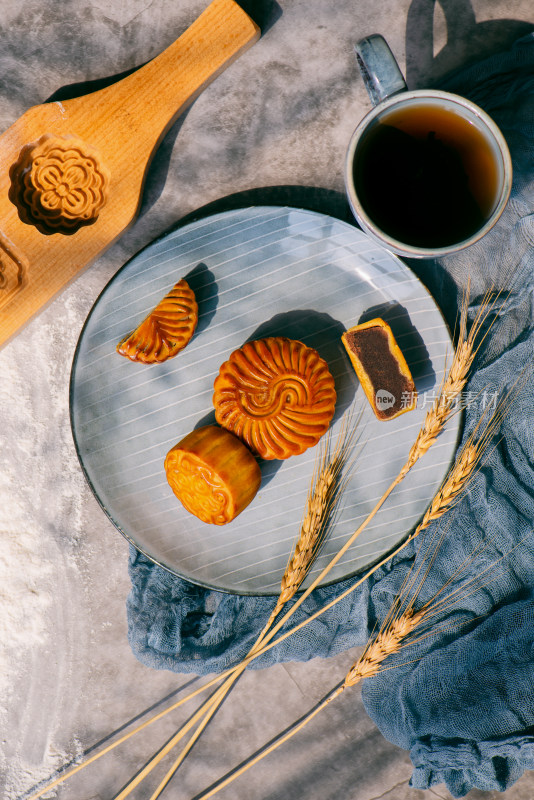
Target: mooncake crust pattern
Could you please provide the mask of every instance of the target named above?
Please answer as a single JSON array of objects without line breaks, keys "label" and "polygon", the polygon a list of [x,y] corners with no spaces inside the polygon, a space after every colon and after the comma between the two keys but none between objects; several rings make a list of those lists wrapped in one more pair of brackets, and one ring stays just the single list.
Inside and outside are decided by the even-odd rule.
[{"label": "mooncake crust pattern", "polygon": [[283,459],[300,454],[317,443],[329,426],[335,410],[336,397],[335,384],[327,364],[316,351],[299,341],[283,337],[269,337],[247,343],[241,348],[233,352],[221,368],[214,384],[213,400],[217,422],[237,435],[255,453],[265,459]]},{"label": "mooncake crust pattern", "polygon": [[117,346],[117,352],[135,362],[147,363],[161,363],[173,357],[188,344],[194,333],[198,320],[198,307],[194,292],[183,278],[173,287],[134,331],[121,340]]},{"label": "mooncake crust pattern", "polygon": [[389,325],[382,318],[375,318],[350,328],[342,335],[342,341],[365,394],[377,418],[383,421],[393,419],[415,408],[417,403],[417,393],[409,367]]},{"label": "mooncake crust pattern", "polygon": [[227,524],[245,509],[257,493],[261,480],[261,472],[253,455],[239,439],[229,432],[216,426],[205,426],[191,432],[168,452],[165,461],[165,472],[171,489],[186,509],[205,523],[219,525]]},{"label": "mooncake crust pattern", "polygon": [[229,490],[217,474],[204,463],[198,456],[183,450],[177,450],[168,455],[166,462],[166,469],[171,476],[170,482],[173,490],[187,510],[206,523],[224,524],[230,520],[229,508],[231,501]]}]

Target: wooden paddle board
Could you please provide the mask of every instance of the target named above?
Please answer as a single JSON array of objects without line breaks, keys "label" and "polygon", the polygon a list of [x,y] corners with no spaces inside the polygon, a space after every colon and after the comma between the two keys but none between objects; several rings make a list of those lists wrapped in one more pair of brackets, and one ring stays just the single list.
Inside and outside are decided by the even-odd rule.
[{"label": "wooden paddle board", "polygon": [[32,107],[0,137],[0,346],[54,296],[116,240],[133,221],[139,207],[145,177],[152,155],[172,123],[212,80],[260,37],[259,28],[234,0],[214,0],[197,19],[171,46],[155,59],[117,83],[83,97]]}]

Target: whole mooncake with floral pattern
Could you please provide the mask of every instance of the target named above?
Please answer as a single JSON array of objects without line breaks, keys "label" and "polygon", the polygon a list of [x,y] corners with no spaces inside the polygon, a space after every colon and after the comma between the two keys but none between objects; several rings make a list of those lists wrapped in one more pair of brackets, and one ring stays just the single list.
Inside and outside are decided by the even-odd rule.
[{"label": "whole mooncake with floral pattern", "polygon": [[224,429],[211,425],[193,430],[167,453],[164,466],[169,485],[184,507],[202,521],[209,524],[224,525],[241,513],[256,495],[261,481],[261,472],[254,456],[238,438]]},{"label": "whole mooncake with floral pattern", "polygon": [[300,454],[317,443],[328,428],[334,413],[336,400],[335,384],[327,364],[316,351],[299,341],[283,337],[270,337],[246,343],[242,348],[233,352],[230,357],[221,367],[214,384],[213,400],[217,422],[235,434],[255,453],[265,459],[283,459]]}]

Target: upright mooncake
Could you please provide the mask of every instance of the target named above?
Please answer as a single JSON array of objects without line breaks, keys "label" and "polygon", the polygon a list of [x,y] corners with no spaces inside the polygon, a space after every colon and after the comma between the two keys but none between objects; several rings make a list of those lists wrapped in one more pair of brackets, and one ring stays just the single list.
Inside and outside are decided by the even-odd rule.
[{"label": "upright mooncake", "polygon": [[415,385],[408,366],[389,326],[384,320],[377,318],[348,329],[342,336],[342,341],[368,400],[377,418],[381,420],[389,420],[415,408],[417,400]]},{"label": "upright mooncake", "polygon": [[334,380],[326,363],[315,350],[298,341],[282,337],[271,337],[246,343],[242,348],[233,352],[221,368],[214,384],[213,400],[216,418],[219,424],[236,434],[253,452],[265,459],[283,459],[300,454],[318,442],[329,426],[335,410],[336,396]]},{"label": "upright mooncake", "polygon": [[188,344],[196,328],[198,317],[198,308],[194,292],[183,278],[173,287],[134,331],[121,340],[117,346],[117,352],[135,362],[150,363],[159,363],[173,357]]},{"label": "upright mooncake", "polygon": [[168,482],[174,493],[186,509],[204,522],[217,525],[224,525],[241,513],[256,495],[261,481],[260,469],[253,455],[239,439],[224,429],[209,425],[192,431],[168,452],[164,464]]}]

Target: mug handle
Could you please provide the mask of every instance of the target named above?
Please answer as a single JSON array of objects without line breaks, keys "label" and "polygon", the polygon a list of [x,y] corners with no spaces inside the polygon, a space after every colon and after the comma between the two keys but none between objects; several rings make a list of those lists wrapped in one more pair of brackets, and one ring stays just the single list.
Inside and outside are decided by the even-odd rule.
[{"label": "mug handle", "polygon": [[377,33],[360,40],[355,46],[357,61],[367,91],[374,106],[391,96],[407,90],[406,83],[393,54],[384,38]]}]

